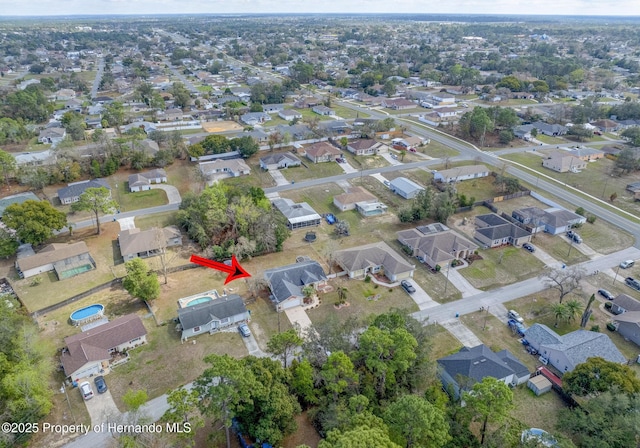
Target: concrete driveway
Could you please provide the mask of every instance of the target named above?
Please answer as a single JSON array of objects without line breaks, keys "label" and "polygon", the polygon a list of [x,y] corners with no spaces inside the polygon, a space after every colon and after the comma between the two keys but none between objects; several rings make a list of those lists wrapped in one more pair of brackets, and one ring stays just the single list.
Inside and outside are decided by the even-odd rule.
[{"label": "concrete driveway", "polygon": [[420,310],[422,310],[435,307],[439,305],[439,303],[435,302],[414,279],[410,279],[410,281],[416,290],[413,294],[410,294],[410,296],[418,306]]},{"label": "concrete driveway", "polygon": [[293,308],[284,310],[284,311],[294,328],[297,324],[300,328],[300,331],[303,335],[309,327],[311,327],[312,323],[305,310],[301,307],[295,307]]},{"label": "concrete driveway", "polygon": [[[535,252],[530,254],[534,256],[544,263],[546,266],[550,266],[555,268],[560,266],[563,264],[551,256],[545,251],[539,248],[541,247],[535,245],[535,241],[533,239],[531,243],[535,248]],[[522,249],[525,250],[527,249]]]},{"label": "concrete driveway", "polygon": [[484,292],[479,290],[472,286],[470,282],[465,278],[454,268],[448,267],[448,273],[446,272],[443,273],[454,286],[462,293],[462,297],[469,297]]},{"label": "concrete driveway", "polygon": [[399,165],[403,164],[397,159],[394,159],[391,155],[390,153],[380,153],[382,154],[378,154],[381,156],[392,165]]},{"label": "concrete driveway", "polygon": [[153,184],[150,189],[160,189],[166,192],[169,204],[177,204],[181,203],[181,196],[178,190],[175,186],[164,184]]},{"label": "concrete driveway", "polygon": [[[89,382],[94,392],[94,396],[92,399],[85,401],[86,406],[90,416],[92,425],[97,425],[109,421],[113,421],[121,414],[117,407],[109,390],[102,394],[98,394],[94,383],[93,382],[93,378],[89,378],[85,380]],[[104,380],[108,383],[107,376]]]},{"label": "concrete driveway", "polygon": [[439,322],[441,326],[442,326],[450,332],[457,339],[466,347],[474,347],[482,344],[482,341],[470,330],[460,322],[458,318],[448,319],[448,320]]},{"label": "concrete driveway", "polygon": [[129,217],[125,218],[122,218],[117,220],[120,226],[121,231],[133,229],[135,228],[135,217]]},{"label": "concrete driveway", "polygon": [[242,340],[248,350],[249,354],[258,357],[263,357],[267,356],[259,347],[257,342],[252,331],[249,337],[242,337]]},{"label": "concrete driveway", "polygon": [[275,181],[277,186],[285,185],[289,184],[289,182],[279,170],[268,170],[268,172],[274,180]]},{"label": "concrete driveway", "polygon": [[344,173],[357,173],[358,171],[349,164],[345,158],[345,162],[343,163],[335,162],[343,169]]}]

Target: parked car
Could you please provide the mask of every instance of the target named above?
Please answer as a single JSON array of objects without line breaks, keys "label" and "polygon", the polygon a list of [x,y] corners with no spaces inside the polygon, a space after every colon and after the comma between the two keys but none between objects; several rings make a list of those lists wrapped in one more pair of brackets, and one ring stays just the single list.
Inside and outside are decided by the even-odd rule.
[{"label": "parked car", "polygon": [[524,319],[514,310],[509,310],[508,313],[508,317],[514,320],[519,323],[523,323],[524,321]]},{"label": "parked car", "polygon": [[526,328],[523,324],[519,322],[514,319],[509,319],[507,323],[514,333],[516,333],[520,336],[524,336],[526,329]]},{"label": "parked car", "polygon": [[402,280],[401,282],[401,286],[407,293],[411,294],[415,292],[416,290],[410,282],[406,280]]},{"label": "parked car", "polygon": [[409,151],[415,153],[418,151],[414,148],[409,148]]},{"label": "parked car", "polygon": [[328,224],[333,225],[337,220],[337,218],[331,213],[327,213],[329,214],[326,214],[325,218]]},{"label": "parked car", "polygon": [[612,300],[615,298],[613,294],[607,290],[605,289],[599,289],[598,292],[599,295],[608,300]]},{"label": "parked car", "polygon": [[243,323],[239,325],[238,326],[238,330],[243,337],[250,337],[251,333],[249,328],[247,324]]},{"label": "parked car", "polygon": [[636,290],[640,291],[640,282],[637,280],[631,277],[627,277],[625,280],[626,284]]},{"label": "parked car", "polygon": [[567,233],[567,237],[571,240],[572,240],[576,243],[580,244],[582,242],[582,238],[575,232],[570,230]]},{"label": "parked car", "polygon": [[621,262],[619,266],[624,269],[626,269],[630,268],[634,266],[634,260],[626,260],[622,262]]},{"label": "parked car", "polygon": [[532,253],[535,252],[535,247],[529,243],[525,243],[524,245],[523,243],[523,248],[528,251]]},{"label": "parked car", "polygon": [[390,188],[391,186],[390,181],[386,180],[383,182],[386,187]]},{"label": "parked car", "polygon": [[109,389],[108,388],[105,381],[103,376],[98,376],[94,379],[94,383],[99,394],[101,394],[107,391]]},{"label": "parked car", "polygon": [[88,381],[84,381],[86,382],[82,382],[79,386],[79,389],[81,393],[84,400],[88,400],[94,397],[94,393],[90,384]]},{"label": "parked car", "polygon": [[391,158],[395,160],[399,159],[397,158],[399,157],[395,154],[391,154]]}]

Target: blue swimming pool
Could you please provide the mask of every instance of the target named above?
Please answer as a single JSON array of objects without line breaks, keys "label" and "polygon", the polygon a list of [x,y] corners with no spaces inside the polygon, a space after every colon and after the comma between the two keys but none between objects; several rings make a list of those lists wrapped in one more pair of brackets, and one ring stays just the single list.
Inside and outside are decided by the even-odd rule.
[{"label": "blue swimming pool", "polygon": [[71,323],[74,325],[79,325],[89,321],[95,318],[102,316],[104,311],[104,306],[100,304],[95,304],[77,310],[73,312],[70,316]]},{"label": "blue swimming pool", "polygon": [[186,306],[192,306],[203,303],[208,302],[214,300],[210,297],[199,297],[201,298],[197,298],[188,302]]}]

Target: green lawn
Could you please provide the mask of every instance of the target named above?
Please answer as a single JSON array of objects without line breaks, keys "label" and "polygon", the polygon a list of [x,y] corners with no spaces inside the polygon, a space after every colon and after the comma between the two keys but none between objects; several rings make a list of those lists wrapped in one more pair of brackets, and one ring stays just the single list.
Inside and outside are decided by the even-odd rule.
[{"label": "green lawn", "polygon": [[558,261],[562,261],[568,265],[571,265],[589,260],[589,257],[583,254],[569,244],[565,238],[563,238],[559,235],[554,236],[549,234],[539,233],[534,236],[531,243],[535,246],[538,246]]},{"label": "green lawn", "polygon": [[537,134],[536,139],[546,144],[566,144],[567,140],[566,139],[557,137],[549,136],[542,134]]},{"label": "green lawn", "polygon": [[306,166],[287,168],[286,172],[284,173],[287,180],[294,182],[299,182],[307,180],[328,177],[338,175],[344,172],[338,163],[333,161],[321,163],[314,163],[308,160],[302,160]]},{"label": "green lawn", "polygon": [[493,289],[535,276],[540,272],[544,266],[542,262],[526,251],[521,248],[510,246],[506,246],[498,248],[481,250],[480,254],[484,259],[475,261],[469,266],[458,271],[475,287],[484,290],[488,290]]},{"label": "green lawn", "polygon": [[144,230],[156,227],[160,228],[172,225],[177,225],[176,214],[175,210],[170,212],[156,213],[152,215],[147,215],[139,216],[135,218],[135,224],[137,228]]},{"label": "green lawn", "polygon": [[432,325],[435,329],[432,339],[433,346],[431,354],[431,359],[439,359],[458,352],[462,345],[451,333],[438,324]]},{"label": "green lawn", "polygon": [[640,213],[640,202],[634,200],[633,195],[626,190],[626,185],[637,180],[637,175],[632,173],[622,176],[611,176],[615,162],[605,158],[587,164],[586,168],[578,173],[559,173],[542,167],[542,158],[529,153],[505,154],[504,159],[512,160],[562,182],[566,183],[594,197],[606,200],[615,192],[618,196],[614,205],[636,215]]},{"label": "green lawn", "polygon": [[[388,311],[393,308],[405,309],[411,312],[417,311],[418,307],[408,294],[399,287],[387,288],[360,280],[352,280],[345,277],[329,282],[336,288],[341,286],[347,288],[347,301],[350,306],[337,310],[334,306],[338,299],[337,291],[319,295],[322,303],[317,307],[307,312],[313,323],[323,322],[331,315],[335,315],[341,320],[345,320],[350,316],[365,318],[370,315],[377,315]],[[367,301],[367,297],[381,295],[378,299]]]},{"label": "green lawn", "polygon": [[482,178],[466,180],[456,183],[455,186],[458,194],[463,195],[463,194],[469,199],[473,197],[477,202],[485,199],[490,199],[503,195],[498,189],[496,185],[494,185],[495,177],[491,176]]},{"label": "green lawn", "polygon": [[156,189],[131,193],[128,189],[128,183],[117,183],[117,189],[118,191],[113,194],[114,199],[119,203],[121,212],[135,210],[168,204],[167,194],[164,190]]}]

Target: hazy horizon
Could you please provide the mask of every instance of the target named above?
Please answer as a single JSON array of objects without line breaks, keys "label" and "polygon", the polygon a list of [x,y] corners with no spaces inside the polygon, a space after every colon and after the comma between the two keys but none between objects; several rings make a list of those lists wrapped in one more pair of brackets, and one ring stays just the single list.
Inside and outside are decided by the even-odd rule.
[{"label": "hazy horizon", "polygon": [[546,0],[497,0],[489,3],[485,0],[451,0],[447,2],[427,2],[415,0],[396,0],[392,2],[385,0],[327,0],[317,3],[300,2],[299,0],[196,0],[187,2],[176,0],[36,0],[28,2],[21,0],[0,0],[0,6],[3,12],[0,17],[31,17],[82,15],[160,15],[183,14],[284,14],[288,13],[361,14],[415,14],[500,15],[595,16],[613,16],[623,17],[640,16],[640,0],[566,0],[562,1]]}]

